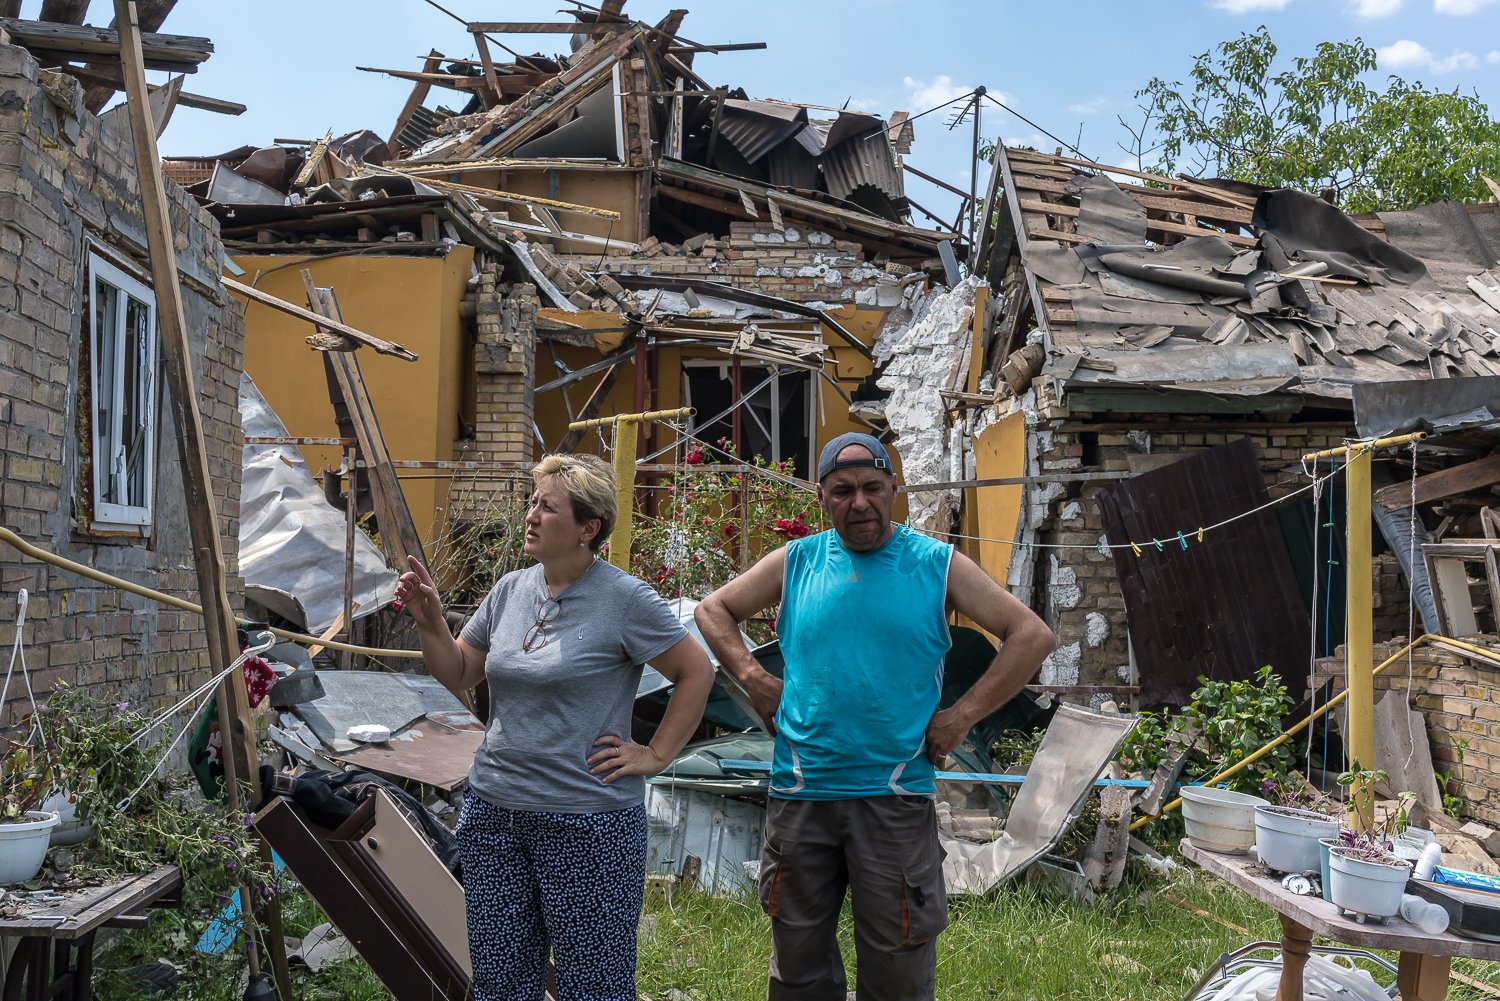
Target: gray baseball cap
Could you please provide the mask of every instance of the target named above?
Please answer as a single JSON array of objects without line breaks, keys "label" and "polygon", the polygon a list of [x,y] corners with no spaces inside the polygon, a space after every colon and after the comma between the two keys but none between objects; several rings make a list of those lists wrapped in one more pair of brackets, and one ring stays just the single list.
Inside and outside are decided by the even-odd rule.
[{"label": "gray baseball cap", "polygon": [[[820,452],[817,471],[819,483],[837,469],[856,467],[872,467],[893,474],[892,463],[885,447],[873,435],[857,432],[848,432],[837,436],[826,444]],[[851,445],[858,445],[868,450],[872,458],[862,458],[838,460],[839,452]]]}]

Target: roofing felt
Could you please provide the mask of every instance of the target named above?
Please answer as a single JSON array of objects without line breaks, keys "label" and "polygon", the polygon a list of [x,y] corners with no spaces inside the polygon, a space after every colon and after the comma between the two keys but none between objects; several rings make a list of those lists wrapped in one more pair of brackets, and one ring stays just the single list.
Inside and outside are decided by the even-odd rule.
[{"label": "roofing felt", "polygon": [[1006,219],[995,239],[999,259],[1018,251],[1035,284],[1035,304],[1051,357],[1044,372],[1064,381],[1065,388],[1092,385],[1165,387],[1219,394],[1258,393],[1273,390],[1347,402],[1356,383],[1500,374],[1500,206],[1445,203],[1354,219],[1318,198],[1295,191],[1264,191],[1258,198],[1200,181],[1151,179],[1152,187],[1113,180],[1102,166],[1027,150],[1005,149],[1003,166],[1011,176]]}]

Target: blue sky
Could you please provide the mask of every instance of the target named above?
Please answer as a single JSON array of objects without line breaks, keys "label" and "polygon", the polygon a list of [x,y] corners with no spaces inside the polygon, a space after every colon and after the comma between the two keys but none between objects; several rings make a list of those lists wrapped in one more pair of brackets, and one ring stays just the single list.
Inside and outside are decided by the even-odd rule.
[{"label": "blue sky", "polygon": [[[1310,52],[1318,42],[1361,38],[1381,54],[1375,84],[1391,72],[1436,88],[1476,93],[1500,116],[1500,0],[1190,0],[1152,4],[1109,2],[998,3],[975,0],[799,0],[629,0],[625,13],[653,23],[674,5],[691,9],[680,34],[702,43],[764,41],[768,50],[699,56],[695,68],[712,83],[743,87],[752,95],[877,111],[922,111],[982,84],[1015,110],[1103,162],[1123,163],[1129,138],[1116,117],[1137,118],[1133,94],[1153,76],[1185,79],[1194,55],[1265,23],[1285,58]],[[312,0],[245,3],[181,0],[165,25],[168,32],[210,36],[216,54],[186,81],[187,90],[246,103],[250,109],[238,119],[179,108],[160,145],[164,155],[204,155],[279,138],[310,138],[367,127],[386,135],[411,86],[405,81],[354,70],[356,65],[414,69],[432,46],[453,57],[474,57],[473,43],[460,24],[421,0]],[[911,163],[964,189],[969,185],[970,126],[950,131],[940,111],[918,121]],[[465,20],[559,20],[560,0],[437,0]],[[1049,150],[1059,145],[1026,123],[989,105],[982,121],[984,134]],[[520,51],[565,52],[567,36],[533,35],[500,39]],[[951,213],[953,202],[916,181],[912,194],[934,210]],[[108,24],[112,4],[93,0],[90,23]],[[25,0],[23,16],[35,17],[41,0]]]}]

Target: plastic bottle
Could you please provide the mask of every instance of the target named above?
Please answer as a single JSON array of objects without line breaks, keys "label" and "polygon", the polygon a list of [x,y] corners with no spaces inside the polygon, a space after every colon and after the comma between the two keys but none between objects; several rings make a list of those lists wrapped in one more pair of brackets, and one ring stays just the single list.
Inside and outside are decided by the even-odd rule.
[{"label": "plastic bottle", "polygon": [[1403,919],[1415,925],[1425,933],[1434,935],[1443,933],[1447,929],[1449,922],[1449,915],[1443,907],[1412,894],[1403,894],[1399,913]]},{"label": "plastic bottle", "polygon": [[1437,843],[1433,842],[1424,846],[1413,867],[1412,876],[1419,880],[1430,881],[1441,860],[1442,850]]}]

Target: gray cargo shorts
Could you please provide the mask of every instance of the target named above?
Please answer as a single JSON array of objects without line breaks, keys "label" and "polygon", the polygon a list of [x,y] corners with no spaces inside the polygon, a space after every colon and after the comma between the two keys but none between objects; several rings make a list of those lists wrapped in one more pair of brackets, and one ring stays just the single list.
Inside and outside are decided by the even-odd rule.
[{"label": "gray cargo shorts", "polygon": [[942,872],[943,852],[938,842],[934,801],[922,797],[888,796],[834,801],[768,800],[764,850],[759,885],[760,902],[773,923],[768,1001],[845,1001],[847,985],[836,933],[846,889],[851,895],[856,951],[856,996],[859,1001],[931,1001],[935,987],[936,936],[947,926],[947,897]]}]

